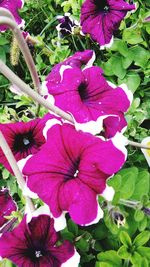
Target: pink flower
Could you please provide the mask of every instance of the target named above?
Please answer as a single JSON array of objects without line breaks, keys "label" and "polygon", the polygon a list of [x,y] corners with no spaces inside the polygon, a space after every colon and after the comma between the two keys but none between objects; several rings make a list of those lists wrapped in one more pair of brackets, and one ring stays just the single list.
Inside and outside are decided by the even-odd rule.
[{"label": "pink flower", "polygon": [[110,46],[112,42],[112,38],[114,33],[119,27],[121,22],[124,18],[126,16],[127,12],[135,9],[135,5],[134,4],[130,4],[126,2],[123,0],[85,0],[85,1],[82,6],[81,11],[81,24],[83,33],[87,33],[90,34],[92,39],[100,44],[101,48],[105,46]]},{"label": "pink flower", "polygon": [[[62,76],[62,80],[54,80],[47,78],[46,86],[49,94],[53,96],[55,101],[55,105],[67,112],[69,112],[74,116],[75,120],[78,124],[83,124],[82,130],[85,124],[92,121],[96,122],[97,130],[98,134],[101,130],[101,124],[103,124],[103,128],[104,134],[106,138],[110,138],[118,132],[122,132],[127,124],[125,119],[124,114],[130,106],[132,99],[132,93],[127,89],[125,85],[117,87],[110,83],[104,78],[102,69],[95,66],[91,67],[87,67],[83,69],[66,66],[66,69],[63,69]],[[57,77],[61,75],[57,68]],[[89,129],[90,132],[93,129]],[[54,74],[54,79],[56,76]]]},{"label": "pink flower", "polygon": [[[51,120],[52,125],[58,117],[48,114],[41,119],[40,118],[32,120],[28,122],[22,122],[10,123],[0,124],[0,130],[3,134],[15,157],[17,162],[28,157],[30,155],[37,153],[42,145],[45,143],[45,138],[43,132],[45,126],[48,120]],[[2,163],[13,175],[13,172],[6,158],[1,149],[0,150],[0,163]]]},{"label": "pink flower", "polygon": [[[59,235],[55,232],[54,227],[54,223],[53,219],[48,216],[43,214],[33,218],[28,224],[25,216],[22,221],[12,232],[4,233],[0,238],[0,257],[6,258],[10,260],[19,267],[25,266],[36,267],[69,267],[69,261],[72,265],[71,259],[76,256],[75,254],[76,252],[73,246],[69,241],[65,241],[60,245],[58,247],[57,243],[59,240]],[[76,267],[79,265],[75,264],[72,266]]]},{"label": "pink flower", "polygon": [[[97,198],[99,194],[103,194],[106,188],[106,182],[107,178],[120,169],[124,163],[126,158],[126,150],[125,153],[117,149],[113,143],[113,141],[104,141],[99,138],[87,133],[80,131],[76,131],[72,125],[68,124],[61,125],[56,125],[50,128],[48,132],[48,141],[42,146],[41,150],[28,160],[23,170],[24,175],[28,176],[27,183],[28,187],[34,192],[49,206],[53,216],[57,218],[61,216],[63,211],[67,211],[74,222],[81,225],[85,225],[98,222],[98,220],[104,215],[98,204]],[[121,142],[120,144],[120,150],[121,148]]]},{"label": "pink flower", "polygon": [[15,203],[9,193],[8,189],[1,189],[0,192],[0,227],[1,227],[6,223],[9,221],[5,218],[5,216],[9,216],[10,215],[12,211],[16,211],[17,209],[17,207]]},{"label": "pink flower", "polygon": [[[14,17],[18,25],[21,27],[24,25],[24,21],[21,18],[18,13],[18,10],[22,8],[24,3],[24,1],[22,0],[1,0],[0,3],[0,7],[8,9],[12,14]],[[0,25],[0,31],[5,31],[8,27],[5,25]]]}]

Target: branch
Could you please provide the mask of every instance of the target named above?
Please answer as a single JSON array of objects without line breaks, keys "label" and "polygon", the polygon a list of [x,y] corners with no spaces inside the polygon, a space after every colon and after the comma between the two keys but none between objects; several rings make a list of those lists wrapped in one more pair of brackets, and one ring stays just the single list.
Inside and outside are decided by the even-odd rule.
[{"label": "branch", "polygon": [[[0,146],[11,167],[15,175],[17,182],[19,186],[20,189],[21,187],[21,190],[24,190],[25,184],[26,184],[24,179],[20,171],[14,156],[10,148],[7,143],[5,138],[1,131],[0,132]],[[30,198],[26,197],[25,196],[26,202],[30,208],[31,212],[35,211],[34,206]]]},{"label": "branch", "polygon": [[34,86],[36,90],[36,91],[40,93],[40,82],[37,71],[36,70],[34,62],[27,44],[19,28],[12,15],[8,10],[4,10],[3,8],[0,8],[0,25],[3,24],[7,25],[13,32],[14,35],[17,40],[18,44],[23,55],[29,70],[33,81]]},{"label": "branch", "polygon": [[150,146],[147,146],[133,141],[128,140],[128,145],[129,145],[140,148],[144,149],[148,149],[149,151],[150,147]]},{"label": "branch", "polygon": [[28,95],[37,102],[42,105],[46,108],[64,119],[69,121],[73,123],[73,121],[72,116],[67,113],[63,111],[57,107],[51,104],[36,92],[34,91],[24,82],[16,75],[8,68],[2,60],[0,60],[0,72],[11,82],[21,89],[24,93]]}]

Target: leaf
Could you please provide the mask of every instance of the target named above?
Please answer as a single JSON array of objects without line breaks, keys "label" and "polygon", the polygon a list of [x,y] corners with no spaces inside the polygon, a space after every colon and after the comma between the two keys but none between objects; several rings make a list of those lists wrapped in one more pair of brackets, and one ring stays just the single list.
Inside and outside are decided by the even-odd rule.
[{"label": "leaf", "polygon": [[115,191],[118,191],[120,189],[121,183],[121,175],[117,174],[116,175],[109,179],[107,182],[108,185],[113,187]]},{"label": "leaf", "polygon": [[131,255],[130,254],[128,251],[127,247],[125,246],[121,246],[118,251],[118,256],[123,259],[129,259]]},{"label": "leaf", "polygon": [[129,89],[130,90],[134,93],[139,86],[141,82],[141,78],[140,78],[139,74],[135,73],[134,71],[130,71],[130,73],[129,71],[123,80],[122,79],[118,79],[118,81],[119,85],[123,83],[126,83]]},{"label": "leaf", "polygon": [[148,171],[145,170],[140,172],[139,173],[137,177],[135,188],[135,190],[132,196],[132,198],[136,200],[140,200],[141,199],[143,195],[145,195],[149,193],[149,186],[150,176]]},{"label": "leaf", "polygon": [[124,246],[129,247],[132,245],[132,242],[130,237],[127,232],[123,231],[121,231],[119,238],[120,236],[120,240]]},{"label": "leaf", "polygon": [[6,62],[6,54],[4,48],[0,46],[0,58],[5,64]]},{"label": "leaf", "polygon": [[135,221],[137,221],[138,222],[143,220],[144,216],[144,212],[142,210],[138,210],[138,208],[135,212],[134,217]]},{"label": "leaf", "polygon": [[88,252],[89,248],[89,242],[88,242],[83,238],[80,239],[80,240],[76,242],[76,247],[82,251],[83,252]]},{"label": "leaf", "polygon": [[136,252],[134,252],[134,253],[131,257],[130,259],[132,263],[135,267],[143,267],[141,264],[142,260],[141,255],[140,255]]},{"label": "leaf", "polygon": [[4,37],[0,35],[0,45],[2,46],[9,43],[9,41]]},{"label": "leaf", "polygon": [[78,234],[78,226],[70,219],[68,222],[68,228],[69,232],[73,233],[76,237]]},{"label": "leaf", "polygon": [[135,64],[135,65],[139,66],[143,68],[145,68],[150,57],[150,53],[147,50],[140,46],[134,46],[136,47],[132,47],[130,50],[130,53],[132,53]]},{"label": "leaf", "polygon": [[141,36],[141,32],[137,29],[132,28],[128,29],[125,29],[123,33],[123,40],[127,42],[129,44],[134,44],[132,45],[137,44],[143,42],[143,38]]},{"label": "leaf", "polygon": [[120,171],[119,174],[121,175],[122,179],[121,186],[120,190],[121,198],[127,199],[131,198],[132,195],[135,189],[135,183],[138,172],[138,169],[134,167],[132,168],[127,168]]},{"label": "leaf", "polygon": [[126,70],[123,68],[122,61],[120,56],[113,56],[112,59],[112,67],[114,75],[115,75],[121,79],[122,79],[124,78],[126,74]]},{"label": "leaf", "polygon": [[117,252],[113,250],[109,250],[109,251],[99,253],[97,257],[99,261],[103,262],[107,262],[105,263],[112,265],[110,266],[120,267],[121,265],[121,260],[117,254]]},{"label": "leaf", "polygon": [[144,247],[140,246],[137,248],[137,252],[143,257],[146,257],[149,261],[150,259],[150,247]]},{"label": "leaf", "polygon": [[137,247],[142,246],[149,241],[150,237],[150,232],[149,231],[145,231],[141,233],[137,236],[136,237],[133,242],[133,244]]}]

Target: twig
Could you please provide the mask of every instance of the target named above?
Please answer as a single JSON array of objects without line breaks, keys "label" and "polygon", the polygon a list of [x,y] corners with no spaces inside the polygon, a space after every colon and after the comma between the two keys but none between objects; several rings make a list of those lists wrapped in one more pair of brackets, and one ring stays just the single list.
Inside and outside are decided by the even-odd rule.
[{"label": "twig", "polygon": [[[36,70],[34,62],[27,44],[16,22],[12,18],[12,14],[7,10],[3,10],[5,9],[0,8],[0,25],[3,24],[7,25],[12,30],[14,35],[17,40],[18,44],[23,55],[29,70],[33,81],[34,86],[36,90],[36,91],[40,93],[40,82],[37,71]],[[3,17],[2,15],[3,13]]]},{"label": "twig", "polygon": [[24,82],[16,75],[8,68],[2,60],[0,60],[0,72],[14,84],[21,89],[24,93],[28,95],[37,102],[44,106],[46,108],[59,116],[60,116],[64,119],[69,121],[73,123],[73,121],[72,116],[67,113],[63,111],[57,107],[51,104],[36,92],[31,89],[30,86],[29,86]]},{"label": "twig", "polygon": [[150,146],[147,146],[133,141],[128,140],[128,144],[132,146],[144,149],[150,149]]},{"label": "twig", "polygon": [[[21,189],[24,190],[25,185],[25,181],[20,171],[14,156],[10,148],[7,143],[5,138],[1,131],[0,132],[0,146],[11,167],[14,173],[18,184]],[[30,208],[31,212],[35,211],[34,206],[30,198],[26,197],[25,196],[27,204]]]},{"label": "twig", "polygon": [[[0,60],[0,72],[14,84],[18,86],[24,93],[28,95],[34,100],[42,105],[46,108],[51,111],[57,115],[70,122],[74,124],[74,121],[71,115],[65,112],[59,108],[54,105],[51,104],[45,99],[36,92],[31,89],[29,85],[28,85],[24,82],[7,67],[4,62]],[[150,149],[150,147],[128,140],[128,143],[129,145],[145,149]]]}]

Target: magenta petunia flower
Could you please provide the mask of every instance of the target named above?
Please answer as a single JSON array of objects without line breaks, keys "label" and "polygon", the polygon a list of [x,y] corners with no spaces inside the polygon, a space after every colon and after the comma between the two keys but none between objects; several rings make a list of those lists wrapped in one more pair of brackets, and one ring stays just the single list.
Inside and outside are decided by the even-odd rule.
[{"label": "magenta petunia flower", "polygon": [[[36,153],[45,142],[45,138],[43,132],[47,122],[48,121],[50,120],[52,125],[55,124],[55,123],[58,118],[58,117],[48,114],[41,119],[40,118],[32,120],[28,122],[22,122],[10,123],[0,124],[0,130],[3,134],[15,157],[17,162],[28,157],[30,155],[32,155]],[[8,162],[1,149],[0,150],[0,163],[2,163],[13,175],[13,172]]]},{"label": "magenta petunia flower", "polygon": [[[2,258],[6,258],[10,260],[19,267],[25,266],[36,267],[66,267],[73,263],[72,258],[76,257],[75,256],[76,252],[72,244],[68,241],[64,241],[61,245],[56,245],[59,240],[59,235],[55,232],[54,227],[54,220],[47,215],[40,215],[37,217],[33,217],[30,222],[27,223],[25,215],[22,221],[12,232],[4,233],[0,238],[0,255]],[[75,264],[72,266],[76,267],[79,265]]]},{"label": "magenta petunia flower", "polygon": [[80,68],[84,66],[90,66],[92,65],[94,60],[95,60],[95,55],[94,51],[90,50],[86,50],[82,52],[77,52],[72,56],[71,56],[64,61],[54,66],[49,74],[46,79],[46,81],[47,87],[49,83],[58,83],[61,81],[64,69],[67,68]]},{"label": "magenta petunia flower", "polygon": [[[116,87],[112,84],[106,81],[103,75],[103,72],[101,68],[94,66],[93,67],[89,67],[82,70],[78,68],[69,68],[64,70],[62,80],[59,82],[55,82],[48,80],[46,84],[49,93],[53,96],[55,101],[55,105],[67,112],[70,112],[74,117],[76,122],[79,124],[83,124],[82,128],[84,131],[85,124],[92,121],[96,122],[96,130],[98,134],[102,129],[101,128],[102,121],[106,139],[107,138],[110,138],[118,132],[120,132],[124,129],[127,124],[125,119],[124,114],[130,106],[132,99],[132,93],[127,89],[125,85],[119,86],[121,87]],[[80,129],[80,125],[76,126]],[[93,125],[88,127],[93,128]],[[92,129],[87,130],[91,131]]]},{"label": "magenta petunia flower", "polygon": [[[12,14],[14,17],[17,23],[20,27],[23,27],[24,25],[24,20],[19,16],[18,11],[18,10],[22,8],[24,3],[24,0],[0,0],[0,7],[8,9]],[[0,25],[0,31],[5,31],[8,27],[5,25]]]},{"label": "magenta petunia flower", "polygon": [[67,36],[67,35],[74,34],[74,31],[77,26],[79,26],[79,22],[72,17],[70,13],[65,13],[64,16],[57,16],[57,18],[59,22],[59,23],[56,28],[61,38],[62,37]]},{"label": "magenta petunia flower", "polygon": [[30,189],[34,192],[49,206],[53,216],[57,218],[62,215],[62,211],[67,211],[75,222],[81,225],[85,225],[98,222],[103,215],[103,213],[98,204],[97,198],[100,193],[106,196],[106,179],[119,170],[124,163],[126,158],[126,148],[122,151],[118,150],[113,143],[113,141],[104,141],[90,134],[75,130],[74,126],[67,124],[62,125],[54,125],[48,132],[48,139],[39,152],[29,159],[22,172],[28,177],[27,184]]},{"label": "magenta petunia flower", "polygon": [[81,24],[83,33],[88,33],[94,41],[98,42],[102,48],[105,46],[110,46],[112,42],[112,38],[115,31],[118,29],[121,22],[124,18],[129,10],[130,11],[131,11],[135,9],[135,5],[134,4],[130,4],[126,2],[123,0],[85,0],[85,1],[82,6],[81,11]]},{"label": "magenta petunia flower", "polygon": [[17,209],[17,207],[14,201],[10,195],[8,189],[1,189],[0,192],[0,228],[6,223],[9,221],[5,218],[5,216],[9,216],[12,212],[12,211],[16,211]]}]

